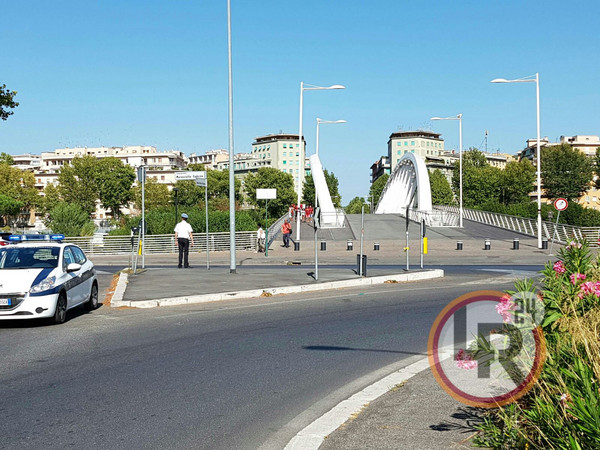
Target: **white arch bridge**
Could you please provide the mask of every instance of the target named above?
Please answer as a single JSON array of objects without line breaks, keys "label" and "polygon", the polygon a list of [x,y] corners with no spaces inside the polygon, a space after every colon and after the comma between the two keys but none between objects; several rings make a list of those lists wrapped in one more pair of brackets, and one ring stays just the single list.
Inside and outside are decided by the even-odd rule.
[{"label": "white arch bridge", "polygon": [[424,219],[427,225],[431,227],[458,226],[458,214],[448,211],[434,210],[432,206],[431,190],[428,171],[424,159],[412,153],[406,153],[398,162],[391,175],[381,195],[374,214],[399,214],[406,217],[407,209],[410,219],[419,222]]}]

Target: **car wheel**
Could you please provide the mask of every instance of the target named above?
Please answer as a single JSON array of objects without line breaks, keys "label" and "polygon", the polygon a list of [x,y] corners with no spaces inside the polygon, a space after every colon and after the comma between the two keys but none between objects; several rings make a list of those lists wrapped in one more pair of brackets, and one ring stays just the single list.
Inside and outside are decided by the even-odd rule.
[{"label": "car wheel", "polygon": [[58,298],[54,315],[51,319],[52,324],[61,324],[65,322],[67,313],[67,299],[66,295],[63,291],[62,293],[60,293]]},{"label": "car wheel", "polygon": [[85,303],[85,307],[88,311],[92,311],[98,307],[98,287],[96,283],[94,282],[91,289],[89,300]]}]

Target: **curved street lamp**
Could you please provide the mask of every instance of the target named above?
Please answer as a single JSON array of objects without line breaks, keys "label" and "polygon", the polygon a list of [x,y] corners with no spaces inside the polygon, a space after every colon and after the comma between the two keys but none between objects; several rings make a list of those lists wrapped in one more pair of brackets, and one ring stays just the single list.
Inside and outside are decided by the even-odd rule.
[{"label": "curved street lamp", "polygon": [[[345,89],[345,86],[337,84],[325,87],[307,84],[301,81],[300,88],[300,100],[299,123],[299,138],[300,157],[301,161],[300,166],[300,171],[297,184],[298,188],[297,199],[297,205],[300,207],[302,191],[305,166],[305,162],[303,156],[304,152],[302,131],[303,121],[303,92],[306,90],[324,90]],[[300,241],[300,234],[301,214],[298,214],[297,223],[296,241]]]},{"label": "curved street lamp", "polygon": [[532,82],[536,83],[536,98],[537,132],[537,149],[536,153],[537,183],[537,208],[538,212],[537,217],[538,239],[538,248],[542,249],[542,229],[541,206],[541,166],[540,133],[540,101],[539,78],[539,72],[534,75],[517,79],[513,79],[509,80],[504,78],[497,78],[490,81],[493,83],[521,83]]},{"label": "curved street lamp", "polygon": [[433,117],[429,120],[459,120],[459,227],[463,228],[463,176],[462,153],[462,113],[454,116],[443,118],[437,117]]}]

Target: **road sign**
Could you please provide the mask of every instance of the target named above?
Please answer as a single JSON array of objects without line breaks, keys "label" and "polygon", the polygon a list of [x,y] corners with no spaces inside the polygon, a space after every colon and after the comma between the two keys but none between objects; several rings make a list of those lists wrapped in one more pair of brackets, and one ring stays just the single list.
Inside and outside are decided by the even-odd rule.
[{"label": "road sign", "polygon": [[175,176],[176,180],[196,180],[197,178],[201,178],[206,179],[206,171],[182,171],[180,172],[175,172]]},{"label": "road sign", "polygon": [[139,166],[137,169],[137,178],[139,182],[145,180],[146,176],[146,167],[144,166]]},{"label": "road sign", "polygon": [[566,210],[568,206],[568,202],[567,199],[563,198],[557,198],[554,202],[554,206],[556,210],[561,211],[562,211]]},{"label": "road sign", "polygon": [[202,178],[198,177],[196,178],[195,179],[196,185],[199,187],[206,187],[207,185],[207,180],[206,178]]},{"label": "road sign", "polygon": [[256,192],[256,198],[259,199],[266,199],[264,200],[271,199],[276,199],[276,189],[257,189]]}]

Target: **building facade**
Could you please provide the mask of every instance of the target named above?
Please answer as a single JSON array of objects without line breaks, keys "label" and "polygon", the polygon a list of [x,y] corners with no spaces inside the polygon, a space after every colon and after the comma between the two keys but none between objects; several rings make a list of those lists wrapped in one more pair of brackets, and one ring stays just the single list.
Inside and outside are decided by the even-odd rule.
[{"label": "building facade", "polygon": [[390,163],[390,167],[392,171],[402,156],[407,153],[413,153],[425,159],[429,156],[440,156],[444,151],[444,142],[440,134],[427,131],[418,130],[416,131],[399,131],[391,134],[388,141],[388,158]]},{"label": "building facade", "polygon": [[273,134],[259,137],[258,136],[252,144],[252,150],[251,154],[256,156],[258,160],[271,161],[269,166],[290,174],[291,174],[294,180],[294,188],[297,193],[304,181],[306,168],[305,159],[306,141],[302,138],[302,149],[297,134]]}]

